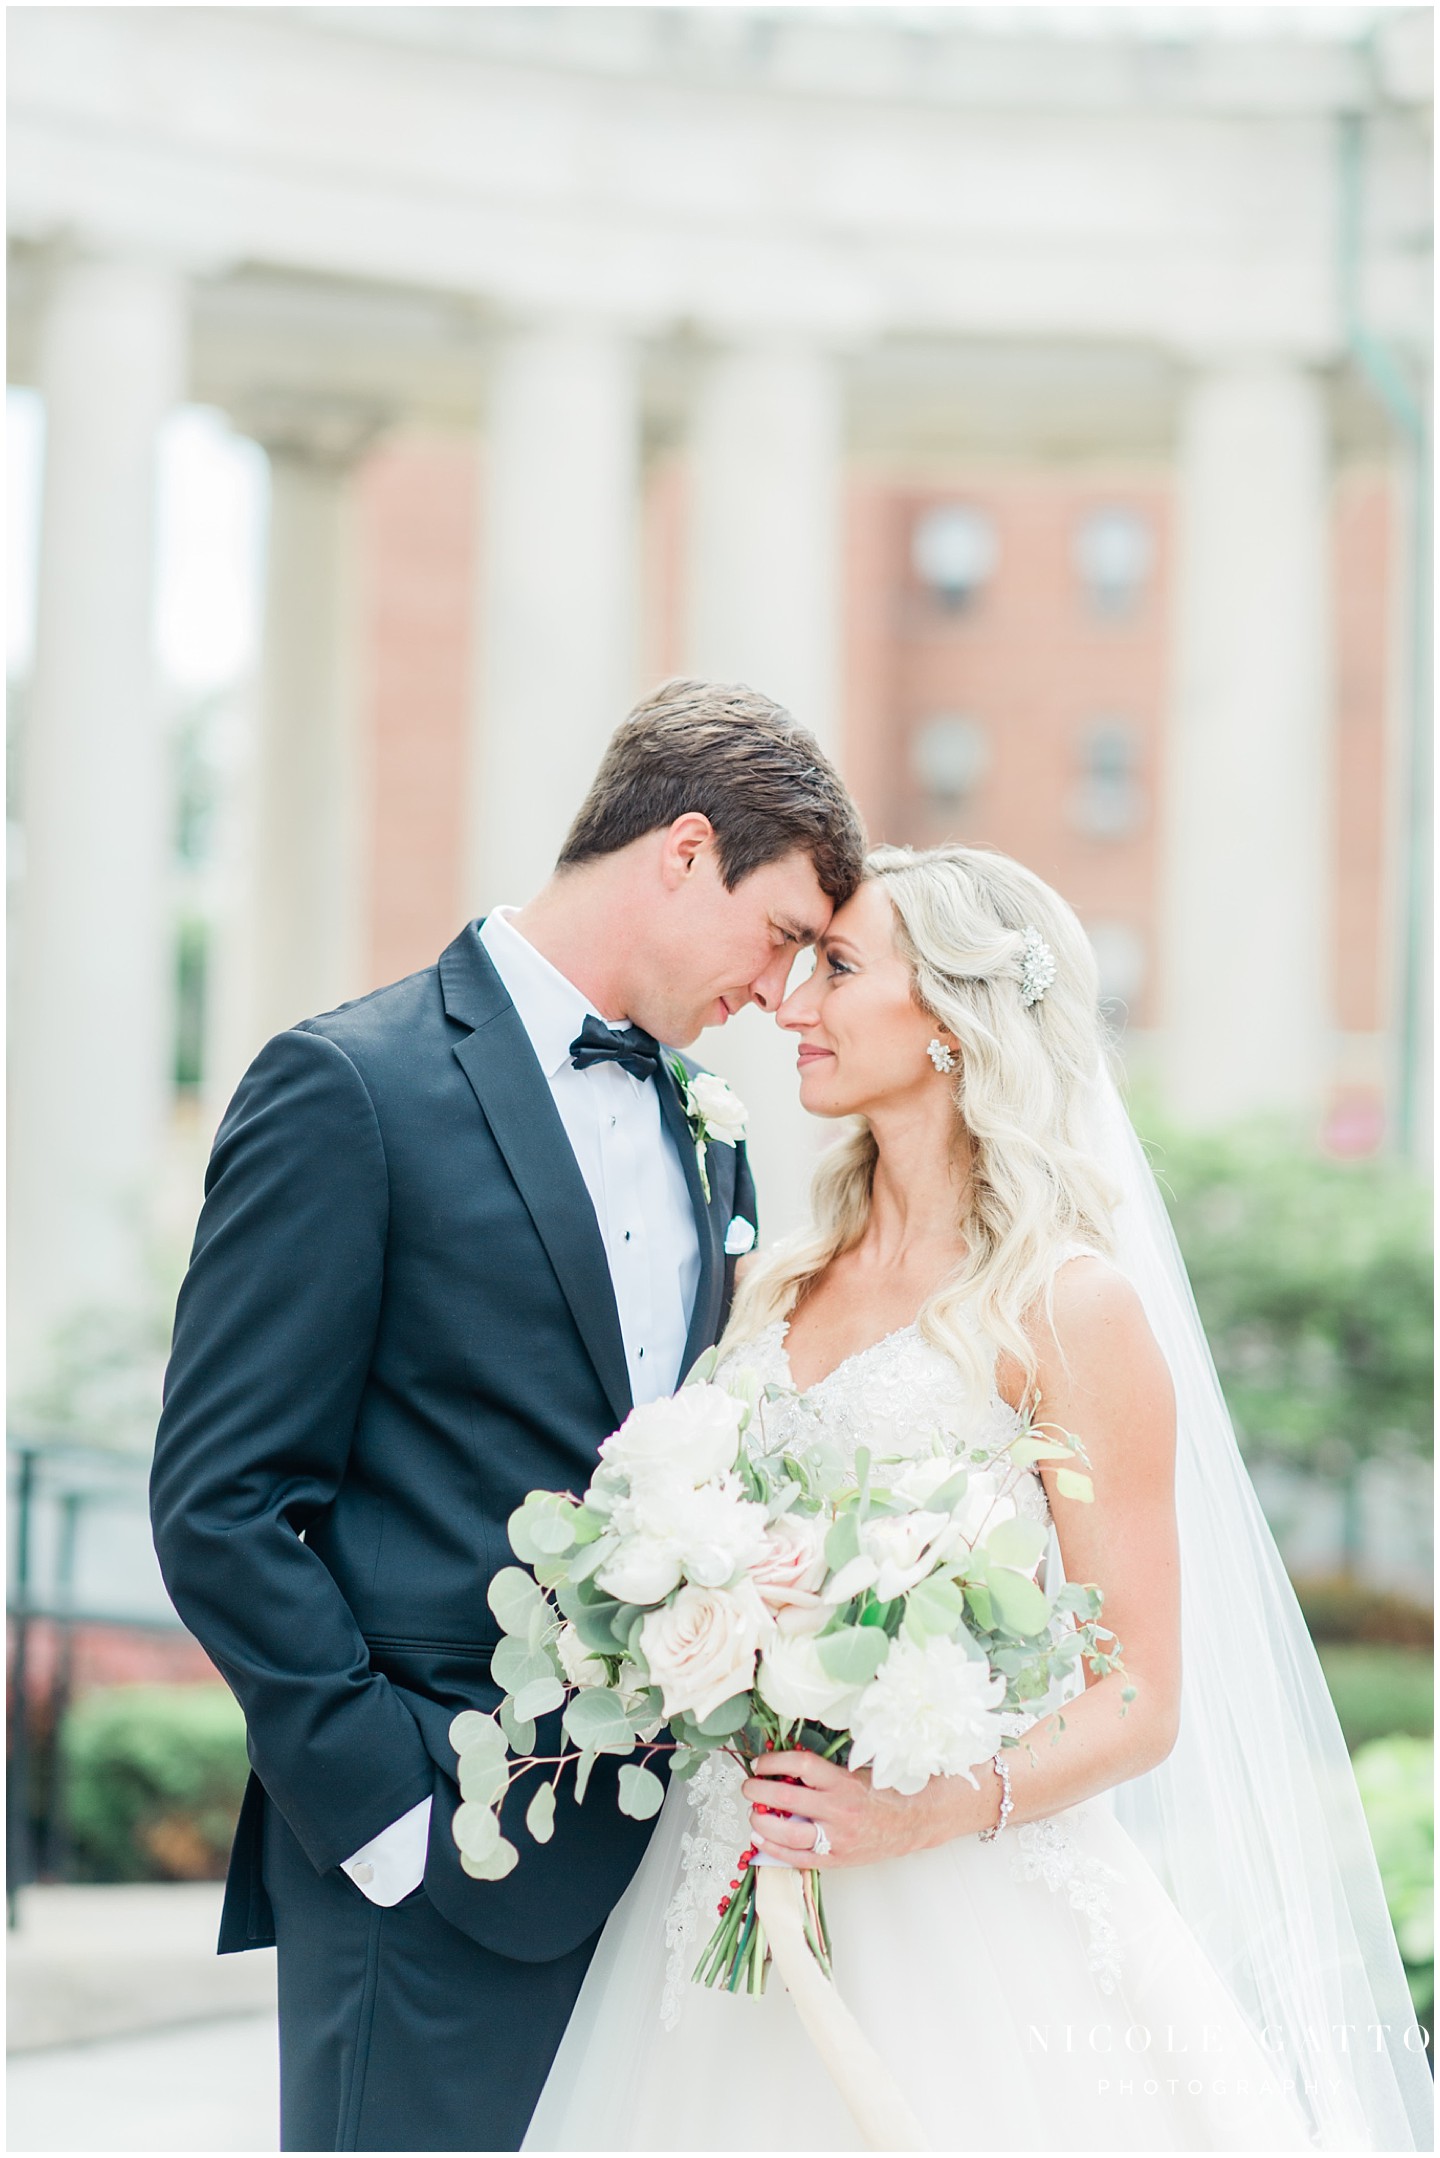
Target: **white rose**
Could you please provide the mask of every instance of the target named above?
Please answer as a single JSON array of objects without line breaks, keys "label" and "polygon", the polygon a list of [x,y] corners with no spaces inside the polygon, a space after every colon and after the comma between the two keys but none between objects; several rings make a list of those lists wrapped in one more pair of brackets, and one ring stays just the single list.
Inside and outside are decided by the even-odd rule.
[{"label": "white rose", "polygon": [[835,1575],[826,1590],[827,1601],[841,1604],[871,1585],[882,1601],[904,1594],[932,1570],[945,1549],[951,1532],[951,1516],[919,1510],[905,1515],[882,1517],[865,1522],[859,1529],[861,1552]]},{"label": "white rose", "polygon": [[932,1453],[916,1456],[897,1469],[877,1470],[877,1481],[881,1481],[895,1494],[923,1507],[941,1485],[950,1479],[962,1465],[952,1456],[942,1453]]},{"label": "white rose", "polygon": [[598,1451],[607,1467],[624,1472],[633,1481],[658,1468],[688,1479],[693,1486],[701,1484],[733,1468],[739,1446],[742,1405],[723,1388],[698,1384],[633,1410],[619,1429],[604,1441]]},{"label": "white rose", "polygon": [[673,1533],[679,1542],[685,1578],[704,1586],[725,1586],[754,1563],[763,1549],[766,1532],[765,1507],[747,1499],[737,1478],[729,1477],[685,1493],[675,1512]]},{"label": "white rose", "polygon": [[633,1535],[625,1538],[618,1549],[595,1574],[597,1585],[621,1602],[639,1604],[658,1604],[677,1587],[683,1575],[678,1550],[669,1539],[646,1535]]},{"label": "white rose", "polygon": [[837,1730],[848,1728],[864,1688],[838,1682],[826,1672],[820,1659],[819,1642],[807,1623],[795,1628],[782,1623],[766,1645],[755,1684],[763,1699],[784,1719],[805,1719]]},{"label": "white rose", "polygon": [[746,1135],[747,1113],[744,1105],[724,1081],[715,1074],[701,1071],[688,1081],[690,1107],[703,1120],[706,1138],[733,1146]]},{"label": "white rose", "polygon": [[757,1597],[743,1583],[737,1591],[686,1585],[665,1608],[649,1614],[643,1624],[639,1644],[653,1683],[661,1686],[666,1717],[684,1711],[701,1721],[727,1700],[750,1689],[767,1617]]},{"label": "white rose", "polygon": [[920,1647],[902,1637],[894,1641],[876,1678],[862,1693],[851,1722],[854,1738],[850,1766],[871,1765],[874,1787],[910,1794],[920,1791],[932,1776],[962,1774],[974,1786],[973,1765],[990,1758],[1000,1746],[1002,1734],[999,1712],[1006,1681],[983,1660],[971,1657],[959,1641],[935,1636]]},{"label": "white rose", "polygon": [[827,1568],[824,1554],[825,1524],[819,1516],[785,1515],[766,1529],[760,1555],[749,1563],[750,1577],[765,1604],[776,1613],[788,1607],[817,1607]]},{"label": "white rose", "polygon": [[573,1624],[567,1622],[562,1628],[556,1642],[556,1648],[565,1677],[573,1685],[583,1688],[609,1685],[609,1680],[605,1665],[600,1658],[587,1649]]},{"label": "white rose", "polygon": [[[630,1495],[615,1506],[610,1527],[622,1537],[621,1560],[633,1539],[657,1556],[662,1548],[671,1556],[682,1575],[704,1586],[725,1586],[759,1554],[765,1531],[765,1510],[746,1498],[740,1481],[730,1474],[696,1488],[686,1479],[656,1470],[639,1479]],[[603,1586],[616,1561],[612,1558],[597,1576]]]}]

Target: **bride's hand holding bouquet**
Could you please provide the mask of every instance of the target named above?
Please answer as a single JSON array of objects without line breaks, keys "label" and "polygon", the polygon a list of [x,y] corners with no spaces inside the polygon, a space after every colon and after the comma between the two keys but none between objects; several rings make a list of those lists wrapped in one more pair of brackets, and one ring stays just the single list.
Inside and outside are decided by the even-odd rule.
[{"label": "bride's hand holding bouquet", "polygon": [[[736,1877],[694,1976],[708,1984],[763,1991],[771,1949],[756,1907],[756,1858],[800,1866],[806,1941],[824,1970],[829,1958],[819,1874],[832,1866],[874,1863],[989,1823],[996,1801],[973,1772],[1007,1745],[1002,1716],[1035,1705],[1083,1656],[1100,1673],[1120,1663],[1094,1587],[1069,1585],[1050,1595],[1036,1580],[1048,1532],[1018,1512],[1013,1492],[1036,1462],[1055,1463],[1066,1496],[1090,1497],[1080,1444],[1066,1433],[1026,1425],[1002,1447],[884,1457],[841,1460],[821,1435],[776,1451],[767,1442],[765,1408],[784,1392],[742,1375],[718,1387],[712,1351],[677,1395],[636,1410],[602,1446],[600,1464],[582,1501],[567,1492],[533,1492],[508,1524],[519,1565],[495,1576],[489,1602],[504,1634],[491,1668],[505,1696],[495,1719],[466,1711],[452,1726],[463,1800],[453,1826],[465,1869],[478,1879],[500,1879],[519,1859],[500,1827],[500,1807],[513,1783],[536,1776],[524,1823],[535,1840],[550,1838],[560,1777],[573,1766],[581,1799],[600,1753],[628,1757],[618,1779],[621,1809],[643,1820],[659,1810],[665,1791],[656,1763],[683,1780],[719,1751],[750,1773],[757,1848],[736,1855]],[[536,1755],[534,1718],[562,1708],[563,1750]],[[959,1817],[952,1799],[962,1783],[969,1804]]]}]

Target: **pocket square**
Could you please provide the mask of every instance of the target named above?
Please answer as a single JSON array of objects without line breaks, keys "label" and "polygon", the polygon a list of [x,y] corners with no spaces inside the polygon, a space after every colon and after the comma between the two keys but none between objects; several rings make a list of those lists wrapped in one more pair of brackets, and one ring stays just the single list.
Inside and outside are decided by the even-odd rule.
[{"label": "pocket square", "polygon": [[756,1228],[750,1221],[737,1215],[729,1222],[724,1241],[724,1253],[728,1256],[744,1255],[752,1249],[756,1240]]}]

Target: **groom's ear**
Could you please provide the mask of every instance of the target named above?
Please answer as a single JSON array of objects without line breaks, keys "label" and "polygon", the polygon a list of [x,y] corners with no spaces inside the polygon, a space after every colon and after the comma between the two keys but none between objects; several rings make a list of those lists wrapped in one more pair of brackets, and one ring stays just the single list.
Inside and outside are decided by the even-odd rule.
[{"label": "groom's ear", "polygon": [[713,851],[715,840],[714,826],[701,812],[686,812],[663,831],[660,861],[662,880],[672,890],[694,873],[697,863],[708,848]]}]

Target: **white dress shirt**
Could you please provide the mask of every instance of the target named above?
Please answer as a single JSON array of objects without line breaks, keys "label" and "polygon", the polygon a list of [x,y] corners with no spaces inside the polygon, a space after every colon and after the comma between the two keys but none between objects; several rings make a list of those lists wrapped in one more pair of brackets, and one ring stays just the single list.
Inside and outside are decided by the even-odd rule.
[{"label": "white dress shirt", "polygon": [[[661,1116],[656,1080],[638,1078],[611,1061],[577,1071],[570,1062],[570,1047],[593,1009],[581,993],[513,927],[510,907],[489,914],[479,935],[525,1029],[548,1085],[592,1202],[607,1256],[635,1405],[669,1394],[678,1382],[700,1270],[699,1234],[682,1161]],[[423,1878],[431,1801],[427,1798],[351,1856],[342,1869],[372,1902],[390,1908],[413,1890]]]}]

